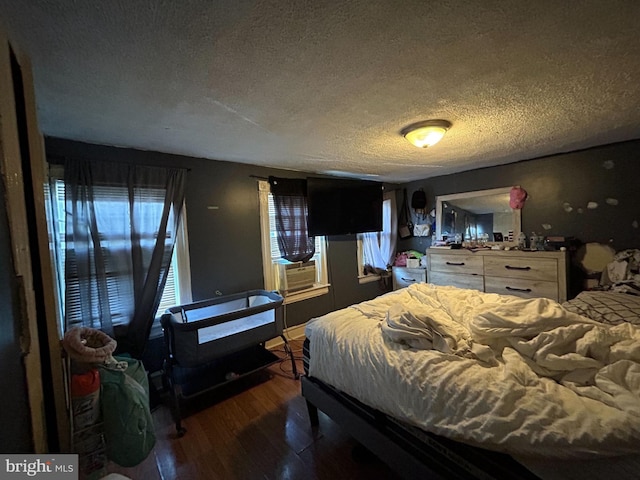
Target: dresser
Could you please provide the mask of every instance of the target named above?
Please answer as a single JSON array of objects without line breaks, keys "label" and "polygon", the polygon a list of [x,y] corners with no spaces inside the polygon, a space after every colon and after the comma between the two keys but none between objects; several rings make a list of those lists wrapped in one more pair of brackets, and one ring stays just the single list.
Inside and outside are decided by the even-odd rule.
[{"label": "dresser", "polygon": [[393,290],[403,288],[415,283],[425,283],[427,280],[427,272],[425,268],[420,268],[398,267],[394,266],[392,269],[392,278]]},{"label": "dresser", "polygon": [[567,301],[567,287],[568,257],[565,251],[547,251],[485,250],[474,252],[465,249],[457,250],[430,248],[427,251],[428,260],[429,282],[438,285],[450,285],[462,288],[474,289],[490,293],[509,294],[525,298],[545,297],[561,302]]}]

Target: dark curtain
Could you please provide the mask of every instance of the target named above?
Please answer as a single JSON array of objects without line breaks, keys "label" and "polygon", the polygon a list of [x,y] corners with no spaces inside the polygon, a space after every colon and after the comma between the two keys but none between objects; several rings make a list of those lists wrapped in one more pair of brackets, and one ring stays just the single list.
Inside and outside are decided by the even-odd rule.
[{"label": "dark curtain", "polygon": [[118,341],[118,352],[129,353],[137,359],[142,355],[162,294],[169,270],[183,203],[187,171],[183,169],[141,166],[120,163],[84,161],[69,159],[65,161],[66,244],[65,249],[65,322],[67,326],[80,325],[100,329]]},{"label": "dark curtain", "polygon": [[270,189],[274,200],[277,236],[279,249],[282,257],[291,262],[305,262],[312,258],[315,253],[315,243],[314,238],[308,236],[307,223],[307,212],[306,179],[289,179],[269,177]]}]

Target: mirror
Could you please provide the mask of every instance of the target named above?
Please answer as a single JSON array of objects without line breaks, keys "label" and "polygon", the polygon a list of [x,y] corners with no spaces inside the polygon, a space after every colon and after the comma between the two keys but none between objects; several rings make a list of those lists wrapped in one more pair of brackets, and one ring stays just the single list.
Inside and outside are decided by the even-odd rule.
[{"label": "mirror", "polygon": [[446,195],[436,197],[436,237],[439,241],[445,238],[451,240],[458,234],[462,241],[484,243],[483,239],[489,244],[498,244],[508,246],[515,246],[521,230],[521,211],[517,209],[511,209],[509,203],[511,187],[493,189]]}]

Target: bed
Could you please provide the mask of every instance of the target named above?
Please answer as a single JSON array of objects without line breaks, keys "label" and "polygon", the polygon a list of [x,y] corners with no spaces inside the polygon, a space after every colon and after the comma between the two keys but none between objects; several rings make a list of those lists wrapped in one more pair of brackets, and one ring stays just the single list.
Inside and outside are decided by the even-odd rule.
[{"label": "bed", "polygon": [[[317,408],[323,411],[406,478],[603,478],[637,478],[640,473],[640,317],[634,312],[640,298],[615,292],[584,292],[563,305],[547,299],[526,299],[428,284],[417,284],[311,320],[305,328],[305,373],[301,383],[312,423],[318,424]],[[613,298],[614,315],[604,321],[593,313]]]}]

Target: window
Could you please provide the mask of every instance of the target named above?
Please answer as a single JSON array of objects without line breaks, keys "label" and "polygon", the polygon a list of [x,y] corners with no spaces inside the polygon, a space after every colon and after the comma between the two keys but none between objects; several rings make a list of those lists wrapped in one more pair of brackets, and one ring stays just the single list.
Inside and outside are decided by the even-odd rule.
[{"label": "window", "polygon": [[[277,234],[275,224],[275,207],[270,191],[270,187],[268,181],[259,181],[260,218],[261,222],[264,282],[266,290],[278,290],[278,263],[284,261],[280,253],[277,240]],[[328,293],[328,278],[326,262],[326,241],[324,237],[315,237],[315,254],[311,259],[315,261],[316,269],[316,282],[313,287],[290,293],[285,298],[285,304],[317,296]]]},{"label": "window", "polygon": [[[44,187],[47,198],[47,211],[50,233],[50,250],[55,263],[59,311],[60,318],[65,318],[64,311],[72,313],[67,317],[73,318],[73,312],[79,311],[81,299],[79,294],[69,296],[72,300],[66,306],[65,257],[66,242],[65,235],[65,189],[62,166],[50,166],[50,183]],[[166,308],[191,301],[190,269],[189,264],[185,206],[183,205],[180,227],[176,233],[176,241],[172,256],[171,264],[160,304],[156,314],[156,318],[163,313]],[[115,305],[119,296],[117,277],[124,275],[129,275],[129,271],[123,271],[115,261],[110,262],[113,252],[117,250],[122,240],[115,236],[104,238],[103,249],[109,274],[113,281],[108,281],[108,295]],[[98,196],[95,200],[97,208],[109,210],[111,206],[127,198],[126,187],[106,186],[96,190]],[[142,208],[162,208],[164,195],[157,195],[153,188],[149,190]],[[117,318],[112,319],[115,326],[122,321]]]},{"label": "window", "polygon": [[395,191],[384,192],[383,207],[383,230],[379,232],[366,233],[357,235],[358,277],[361,283],[377,280],[380,275],[364,274],[364,266],[368,265],[386,270],[388,266],[392,264],[395,254],[397,223],[397,217],[395,197]]},{"label": "window", "polygon": [[171,265],[161,300],[156,314],[156,318],[162,315],[167,308],[174,306],[192,302],[191,284],[190,263],[188,245],[188,238],[186,226],[187,222],[186,217],[186,206],[183,204],[180,224],[172,257]]}]

